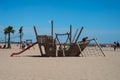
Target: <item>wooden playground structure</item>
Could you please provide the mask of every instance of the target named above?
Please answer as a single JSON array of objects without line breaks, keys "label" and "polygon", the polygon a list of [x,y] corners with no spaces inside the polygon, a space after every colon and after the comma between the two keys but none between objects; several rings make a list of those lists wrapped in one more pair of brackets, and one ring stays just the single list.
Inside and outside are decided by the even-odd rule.
[{"label": "wooden playground structure", "polygon": [[[105,55],[100,46],[98,42],[97,43],[97,39],[93,38],[94,39],[89,39],[87,38],[81,41],[78,41],[81,34],[83,30],[83,26],[79,31],[78,33],[78,28],[76,31],[72,39],[72,25],[70,25],[70,31],[66,33],[62,34],[55,33],[55,39],[53,36],[53,21],[51,21],[51,34],[50,36],[46,35],[38,35],[35,25],[34,28],[34,29],[36,37],[37,42],[34,43],[23,50],[19,52],[15,53],[12,53],[11,56],[17,55],[22,53],[35,45],[38,44],[39,49],[42,57],[74,57],[83,56],[82,52],[83,52],[86,47],[88,46],[91,41],[94,41],[98,47],[101,52],[104,57]],[[59,39],[59,36],[67,36],[66,42],[62,43]],[[44,51],[43,53],[42,47],[44,47]]]}]

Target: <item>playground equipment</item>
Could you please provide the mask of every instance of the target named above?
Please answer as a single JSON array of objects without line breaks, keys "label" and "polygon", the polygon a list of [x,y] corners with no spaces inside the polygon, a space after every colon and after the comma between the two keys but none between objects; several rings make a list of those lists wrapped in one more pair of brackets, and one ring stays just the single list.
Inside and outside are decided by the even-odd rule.
[{"label": "playground equipment", "polygon": [[[36,42],[33,44],[29,46],[25,49],[21,51],[16,53],[12,53],[11,56],[17,55],[22,53],[35,45],[38,44],[39,49],[42,57],[73,57],[84,56],[84,54],[82,53],[87,46],[88,46],[91,41],[94,41],[104,57],[105,55],[97,41],[97,39],[93,38],[94,39],[89,39],[85,38],[87,39],[80,41],[78,41],[81,34],[83,30],[83,26],[80,30],[79,33],[78,32],[78,29],[77,29],[73,39],[72,38],[72,25],[70,25],[70,32],[69,32],[62,34],[55,33],[55,38],[53,38],[53,21],[51,21],[51,36],[45,35],[38,35],[35,25],[34,28],[34,29],[36,37],[37,42]],[[67,37],[66,42],[62,43],[61,42],[59,38],[59,36],[64,36],[66,35]],[[43,52],[42,47],[44,47],[44,51],[46,52]],[[78,34],[77,36],[77,32]]]},{"label": "playground equipment", "polygon": [[11,54],[11,57],[15,55],[18,55],[24,52],[32,47],[38,43],[36,42],[34,43],[31,45],[30,45],[26,48],[21,51],[14,53]]}]

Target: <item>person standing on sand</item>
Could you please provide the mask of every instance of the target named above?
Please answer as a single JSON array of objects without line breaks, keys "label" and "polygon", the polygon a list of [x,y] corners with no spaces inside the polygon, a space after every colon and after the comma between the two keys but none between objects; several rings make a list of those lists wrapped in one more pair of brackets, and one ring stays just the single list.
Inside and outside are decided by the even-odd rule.
[{"label": "person standing on sand", "polygon": [[1,48],[2,48],[1,44],[0,47]]},{"label": "person standing on sand", "polygon": [[88,40],[88,37],[85,37],[81,40],[84,42]]},{"label": "person standing on sand", "polygon": [[117,47],[118,49],[120,45],[118,41],[117,43]]},{"label": "person standing on sand", "polygon": [[117,43],[115,41],[113,47],[114,47],[114,51],[116,51],[117,45]]},{"label": "person standing on sand", "polygon": [[25,49],[25,42],[23,40],[22,45],[22,49]]}]

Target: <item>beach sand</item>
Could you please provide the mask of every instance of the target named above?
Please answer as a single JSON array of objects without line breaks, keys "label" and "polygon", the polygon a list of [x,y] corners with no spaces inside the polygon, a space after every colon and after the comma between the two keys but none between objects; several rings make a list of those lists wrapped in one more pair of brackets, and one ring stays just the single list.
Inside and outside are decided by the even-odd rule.
[{"label": "beach sand", "polygon": [[0,80],[120,80],[120,49],[116,50],[118,51],[113,51],[113,49],[111,48],[103,48],[104,54],[105,52],[106,57],[100,56],[94,56],[78,57],[36,57],[32,55],[40,55],[40,53],[39,49],[37,45],[36,44],[35,49],[32,48],[21,54],[14,57],[10,57],[11,53],[20,51],[19,47],[15,46],[17,45],[12,45],[12,49],[0,49]]}]

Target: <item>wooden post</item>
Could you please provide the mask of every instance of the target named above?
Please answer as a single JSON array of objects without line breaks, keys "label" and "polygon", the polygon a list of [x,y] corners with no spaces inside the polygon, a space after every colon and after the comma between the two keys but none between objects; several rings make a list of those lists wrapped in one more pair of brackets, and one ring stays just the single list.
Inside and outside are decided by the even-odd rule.
[{"label": "wooden post", "polygon": [[51,34],[53,41],[53,43],[51,44],[55,45],[54,37],[53,32],[53,20],[51,20]]},{"label": "wooden post", "polygon": [[75,41],[75,44],[77,42],[79,38],[81,33],[82,33],[83,27],[82,27]]},{"label": "wooden post", "polygon": [[51,35],[53,39],[53,20],[51,20]]},{"label": "wooden post", "polygon": [[77,29],[73,38],[72,43],[73,43],[75,39],[78,32],[78,29]]},{"label": "wooden post", "polygon": [[34,25],[34,29],[36,37],[39,47],[41,55],[43,56],[43,54],[40,43],[38,41],[38,36],[37,31],[35,26]]},{"label": "wooden post", "polygon": [[54,39],[58,39],[57,40],[60,45],[60,42],[58,38],[58,34],[54,33],[56,34],[56,38]]},{"label": "wooden post", "polygon": [[81,54],[82,58],[83,56],[82,51],[78,42],[77,41],[77,45]]},{"label": "wooden post", "polygon": [[97,39],[96,38],[92,39],[94,40],[101,51],[104,56],[105,56],[105,55],[101,47],[97,41]]},{"label": "wooden post", "polygon": [[70,32],[69,36],[70,40],[70,44],[72,41],[72,25],[70,25]]},{"label": "wooden post", "polygon": [[64,45],[59,46],[61,47],[63,53],[63,57],[65,57],[65,52],[64,47],[65,49]]}]

